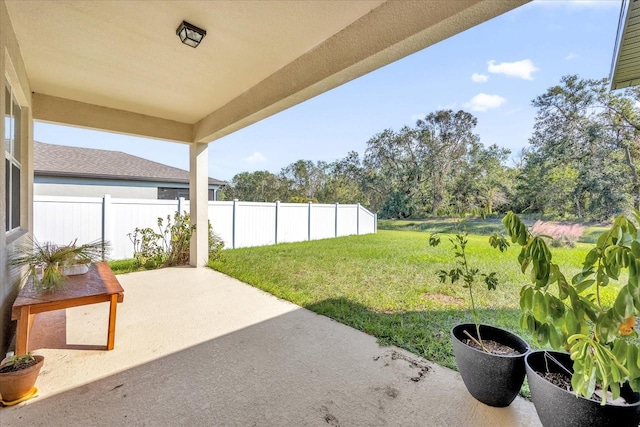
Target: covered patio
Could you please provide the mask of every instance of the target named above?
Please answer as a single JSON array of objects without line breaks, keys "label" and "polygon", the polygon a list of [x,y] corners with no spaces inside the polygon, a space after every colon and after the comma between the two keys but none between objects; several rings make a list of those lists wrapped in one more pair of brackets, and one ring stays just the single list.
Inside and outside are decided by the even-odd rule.
[{"label": "covered patio", "polygon": [[18,406],[0,409],[0,425],[205,425],[228,426],[467,426],[538,426],[539,422],[533,404],[518,397],[509,408],[490,408],[469,396],[457,372],[430,363],[396,347],[380,347],[373,337],[287,302],[209,269],[172,268],[117,276],[127,294],[124,303],[119,304],[115,350],[103,352],[108,304],[99,304],[37,315],[29,348],[46,357],[45,365],[38,380],[39,396]]},{"label": "covered patio", "polygon": [[[33,120],[42,121],[189,144],[191,217],[194,224],[207,224],[208,143],[508,11],[529,0],[333,1],[288,2],[186,1],[30,1],[0,0],[0,71],[4,88],[0,89],[0,147],[5,153],[5,162],[0,163],[0,221],[6,225],[0,239],[0,356],[10,349],[15,330],[10,311],[20,286],[7,264],[10,253],[33,233]],[[0,410],[0,425],[267,425],[538,425],[533,405],[519,399],[508,409],[487,408],[469,396],[456,372],[434,366],[399,349],[378,347],[374,338],[266,294],[205,268],[208,244],[206,227],[197,227],[192,239],[191,265],[198,268],[171,269],[119,276],[126,296],[118,314],[115,351],[103,352],[106,307],[85,307],[36,316],[30,347],[47,358],[38,382],[39,397],[21,405]],[[195,50],[180,43],[175,30],[183,19],[208,31],[201,45]]]},{"label": "covered patio", "polygon": [[[19,290],[15,274],[7,267],[7,257],[33,233],[33,120],[182,143],[189,145],[191,222],[197,226],[191,240],[190,265],[201,268],[207,262],[208,144],[222,137],[524,4],[530,0],[320,1],[291,2],[287,1],[46,1],[0,0],[0,72],[4,88],[0,92],[0,135],[0,148],[5,152],[5,162],[0,163],[0,206],[0,222],[5,223],[5,233],[0,233],[0,356],[8,350],[15,328],[10,319],[11,306]],[[177,33],[184,20],[207,33],[197,49],[181,43]]]}]

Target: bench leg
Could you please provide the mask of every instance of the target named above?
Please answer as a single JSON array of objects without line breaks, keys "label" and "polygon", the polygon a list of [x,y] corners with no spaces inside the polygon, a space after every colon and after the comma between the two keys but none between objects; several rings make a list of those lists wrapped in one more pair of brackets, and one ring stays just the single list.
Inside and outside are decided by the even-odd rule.
[{"label": "bench leg", "polygon": [[109,326],[108,324],[107,350],[111,350],[114,348],[115,342],[116,313],[118,294],[112,294],[110,297]]},{"label": "bench leg", "polygon": [[30,330],[33,320],[34,314],[30,313],[30,306],[26,306],[21,308],[20,312],[20,316],[17,323],[16,340],[16,355],[22,355],[27,353],[27,350]]}]

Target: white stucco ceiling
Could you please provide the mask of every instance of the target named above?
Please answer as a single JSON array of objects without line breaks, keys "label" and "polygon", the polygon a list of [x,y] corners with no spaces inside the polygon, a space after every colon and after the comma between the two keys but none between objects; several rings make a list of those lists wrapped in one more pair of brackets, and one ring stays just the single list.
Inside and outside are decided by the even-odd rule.
[{"label": "white stucco ceiling", "polygon": [[[388,2],[383,0],[341,1],[10,1],[6,4],[25,64],[33,92],[46,100],[61,99],[188,124],[194,141],[207,142],[283,109],[520,5],[528,0],[454,0]],[[180,43],[175,31],[183,19],[206,30],[207,34],[200,46],[194,49]],[[58,111],[56,120],[66,121]]]}]

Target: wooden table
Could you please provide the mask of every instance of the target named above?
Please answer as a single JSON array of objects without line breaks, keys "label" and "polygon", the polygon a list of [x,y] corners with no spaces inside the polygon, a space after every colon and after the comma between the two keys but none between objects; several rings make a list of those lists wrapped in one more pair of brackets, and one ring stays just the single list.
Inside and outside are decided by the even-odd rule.
[{"label": "wooden table", "polygon": [[35,314],[44,312],[97,303],[110,302],[109,320],[107,340],[107,350],[112,350],[114,346],[117,303],[123,301],[124,291],[115,276],[106,262],[99,262],[90,266],[87,273],[79,275],[69,276],[66,282],[66,288],[50,293],[37,293],[29,283],[23,287],[12,307],[12,320],[17,320],[16,345],[16,355],[26,354],[30,331]]}]

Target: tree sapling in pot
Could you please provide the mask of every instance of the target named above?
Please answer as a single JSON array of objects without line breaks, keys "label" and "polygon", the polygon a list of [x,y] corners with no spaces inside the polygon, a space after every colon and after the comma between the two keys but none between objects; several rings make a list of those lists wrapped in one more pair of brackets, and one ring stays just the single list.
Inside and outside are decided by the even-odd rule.
[{"label": "tree sapling in pot", "polygon": [[[455,359],[464,383],[473,397],[489,406],[506,407],[514,400],[522,385],[525,376],[524,357],[529,350],[528,344],[515,334],[498,328],[480,323],[474,296],[474,287],[481,279],[489,290],[495,290],[498,283],[496,272],[484,273],[470,265],[466,250],[468,242],[468,233],[460,232],[450,238],[457,266],[450,270],[439,270],[438,275],[441,281],[455,283],[462,280],[463,288],[468,289],[470,307],[474,320],[474,324],[461,324],[454,326],[451,333]],[[490,245],[504,251],[510,246],[502,236],[495,234],[490,237]],[[435,234],[430,236],[429,242],[430,246],[439,246],[441,235]]]}]

